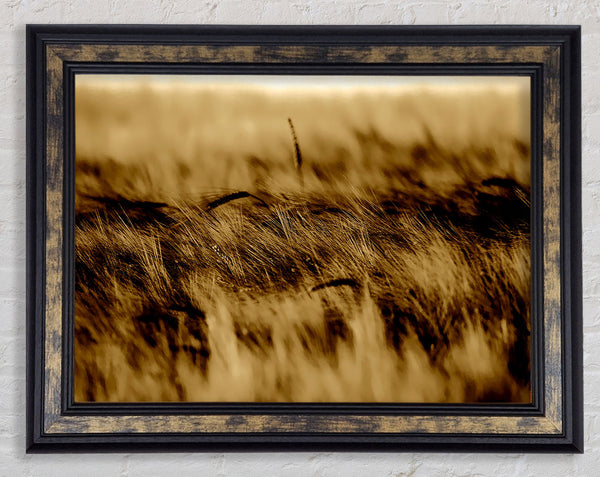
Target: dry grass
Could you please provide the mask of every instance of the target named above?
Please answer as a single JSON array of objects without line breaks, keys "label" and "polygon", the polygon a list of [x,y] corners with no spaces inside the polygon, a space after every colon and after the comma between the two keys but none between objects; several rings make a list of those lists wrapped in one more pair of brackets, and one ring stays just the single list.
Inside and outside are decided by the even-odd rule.
[{"label": "dry grass", "polygon": [[[136,116],[154,111],[165,101],[164,93],[148,93],[146,107],[134,96],[127,102],[113,91],[78,88],[78,134],[76,256],[76,399],[80,401],[303,401],[529,402],[529,370],[529,148],[516,129],[492,132],[486,140],[445,143],[434,121],[416,133],[392,137],[367,116],[358,126],[346,117],[330,127],[330,142],[322,148],[320,127],[311,130],[302,114],[283,122],[283,132],[262,136],[276,144],[287,140],[286,153],[252,152],[241,142],[238,153],[221,151],[206,158],[180,152],[194,148],[184,139],[169,157],[144,156],[148,144],[132,145],[120,158],[111,158],[110,146],[90,150],[88,133],[96,123],[99,136],[121,109],[132,115],[119,126],[136,135]],[[356,108],[373,107],[363,97]],[[238,118],[248,112],[240,109],[229,112]],[[226,138],[220,138],[224,149],[232,147]]]}]

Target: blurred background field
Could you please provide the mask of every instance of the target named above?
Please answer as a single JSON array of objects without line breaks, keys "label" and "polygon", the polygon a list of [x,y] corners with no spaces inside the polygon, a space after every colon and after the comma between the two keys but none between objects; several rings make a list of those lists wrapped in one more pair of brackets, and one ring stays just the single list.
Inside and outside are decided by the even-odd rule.
[{"label": "blurred background field", "polygon": [[[292,118],[302,152],[306,185],[311,189],[322,189],[324,176],[326,192],[338,181],[342,187],[377,188],[390,186],[384,171],[404,170],[416,173],[430,188],[451,187],[467,178],[473,182],[491,175],[514,178],[521,185],[529,185],[529,164],[514,146],[529,145],[529,78],[414,78],[396,80],[368,77],[334,78],[304,77],[287,82],[280,78],[265,80],[260,77],[206,77],[202,80],[181,78],[107,77],[85,75],[77,78],[76,112],[77,162],[114,170],[101,171],[107,186],[126,196],[144,197],[193,196],[207,192],[253,188],[263,180],[269,188],[292,189],[298,184],[289,169],[293,163],[293,147],[287,118]],[[96,191],[83,174],[78,176],[78,189]],[[437,149],[430,150],[433,140]]]}]

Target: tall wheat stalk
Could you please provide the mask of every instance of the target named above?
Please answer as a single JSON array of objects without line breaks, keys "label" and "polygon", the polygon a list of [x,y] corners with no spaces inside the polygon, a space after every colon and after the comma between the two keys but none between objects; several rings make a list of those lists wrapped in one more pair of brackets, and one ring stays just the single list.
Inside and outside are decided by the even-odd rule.
[{"label": "tall wheat stalk", "polygon": [[304,180],[302,170],[302,162],[303,164],[302,156],[294,126],[291,118],[288,118],[288,122],[290,127],[294,144],[295,158],[295,166],[296,172],[298,179],[298,181],[302,189],[304,189]]}]

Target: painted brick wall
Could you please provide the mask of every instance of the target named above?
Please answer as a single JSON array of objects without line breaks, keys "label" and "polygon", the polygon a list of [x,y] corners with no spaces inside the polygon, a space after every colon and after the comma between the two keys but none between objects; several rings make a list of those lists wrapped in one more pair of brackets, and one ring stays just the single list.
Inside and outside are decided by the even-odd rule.
[{"label": "painted brick wall", "polygon": [[[305,0],[190,0],[173,2],[169,0],[94,0],[3,0],[0,6],[0,336],[0,476],[119,476],[126,477],[160,475],[195,476],[414,476],[492,476],[515,475],[570,476],[596,475],[600,473],[600,224],[600,4],[597,0],[479,0]],[[25,456],[24,452],[25,352],[25,23],[85,23],[302,24],[581,24],[583,29],[583,213],[585,400],[585,455],[416,454],[334,453],[260,454],[46,455]]]}]

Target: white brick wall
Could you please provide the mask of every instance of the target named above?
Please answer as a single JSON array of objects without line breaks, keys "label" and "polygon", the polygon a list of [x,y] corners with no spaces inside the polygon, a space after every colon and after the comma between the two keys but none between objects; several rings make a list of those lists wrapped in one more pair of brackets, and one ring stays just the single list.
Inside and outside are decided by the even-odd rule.
[{"label": "white brick wall", "polygon": [[[101,476],[118,475],[124,477],[160,475],[195,476],[407,476],[493,476],[516,475],[569,476],[600,475],[600,316],[600,100],[600,3],[596,0],[446,0],[290,0],[191,0],[174,2],[169,0],[94,0],[4,0],[0,6],[0,398],[0,476]],[[583,223],[585,371],[585,455],[418,454],[368,453],[199,454],[113,455],[24,455],[25,351],[25,123],[25,23],[121,23],[322,24],[540,24],[583,24]]]}]

